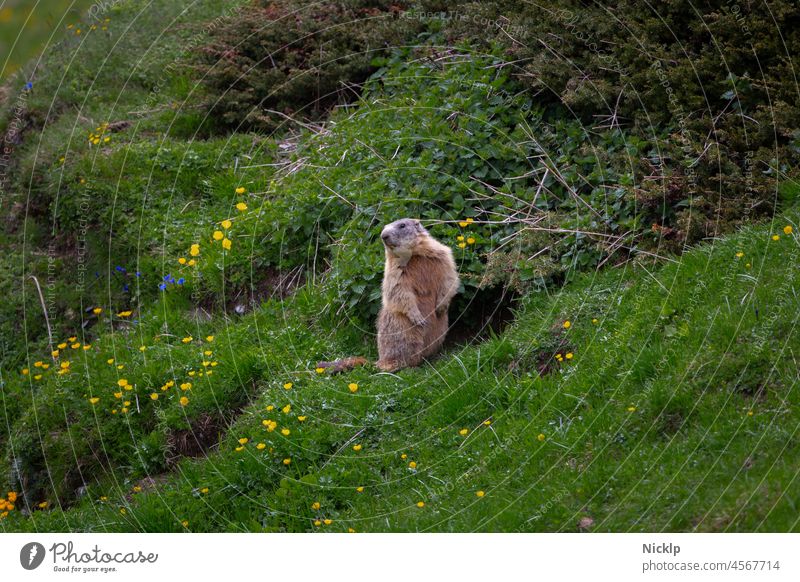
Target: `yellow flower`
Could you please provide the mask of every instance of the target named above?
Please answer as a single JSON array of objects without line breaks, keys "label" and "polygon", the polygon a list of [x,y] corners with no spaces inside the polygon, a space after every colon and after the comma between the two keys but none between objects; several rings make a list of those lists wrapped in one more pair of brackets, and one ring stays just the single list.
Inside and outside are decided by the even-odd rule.
[{"label": "yellow flower", "polygon": [[249,439],[245,437],[241,437],[243,438],[239,438],[238,441],[240,445],[244,445],[248,443],[246,442],[249,442]]},{"label": "yellow flower", "polygon": [[100,399],[97,397],[91,397],[93,398],[89,398],[89,402],[93,405],[97,404],[98,403]]},{"label": "yellow flower", "polygon": [[464,236],[460,235],[458,235],[456,240],[459,242],[463,242],[464,240]]},{"label": "yellow flower", "polygon": [[425,505],[426,504],[422,501],[420,501],[416,504],[418,508],[423,508]]},{"label": "yellow flower", "polygon": [[60,367],[63,369],[66,369],[70,367],[70,363],[69,361],[65,361],[60,363]]},{"label": "yellow flower", "polygon": [[414,461],[410,461],[408,465],[410,469],[416,469],[417,465],[418,464]]},{"label": "yellow flower", "polygon": [[458,223],[461,228],[465,228],[469,223],[465,221],[461,221]]},{"label": "yellow flower", "polygon": [[138,486],[134,486],[133,489],[134,492],[141,492],[142,488],[141,487],[137,485]]},{"label": "yellow flower", "polygon": [[139,351],[142,352],[146,351],[147,347],[143,345],[139,347]]},{"label": "yellow flower", "polygon": [[209,342],[213,342],[215,338],[215,336],[211,335],[207,336],[206,337],[206,341]]},{"label": "yellow flower", "polygon": [[206,350],[203,352],[205,356],[210,356],[214,353],[210,350]]},{"label": "yellow flower", "polygon": [[57,358],[59,355],[59,350],[55,350],[51,352],[51,355],[53,358]]},{"label": "yellow flower", "polygon": [[203,487],[205,488],[201,488],[200,491],[203,494],[207,494],[209,492],[209,488],[207,487]]},{"label": "yellow flower", "polygon": [[315,370],[317,374],[322,374],[325,372],[325,368],[321,367],[316,367]]},{"label": "yellow flower", "polygon": [[476,496],[480,498],[481,498],[485,496],[485,492],[482,490],[480,490],[476,492]]},{"label": "yellow flower", "polygon": [[748,410],[747,415],[748,416],[753,416],[753,414],[754,414],[752,410]]},{"label": "yellow flower", "polygon": [[597,324],[599,320],[596,318],[594,318],[591,320],[592,324]]},{"label": "yellow flower", "polygon": [[43,363],[42,361],[38,361],[34,363],[34,367],[38,367],[36,368],[42,367]]},{"label": "yellow flower", "polygon": [[780,236],[776,234],[772,236],[772,240],[774,241],[778,241],[780,238]]},{"label": "yellow flower", "polygon": [[634,412],[636,411],[636,407],[634,406],[629,406],[627,409],[628,412]]},{"label": "yellow flower", "polygon": [[189,371],[188,374],[191,378],[192,377],[196,375],[196,372],[192,370],[193,371]]},{"label": "yellow flower", "polygon": [[183,392],[192,388],[192,384],[190,382],[180,383],[180,388]]},{"label": "yellow flower", "polygon": [[214,240],[218,241],[223,239],[224,237],[224,235],[222,231],[216,230],[218,231],[214,231],[213,236],[212,234]]},{"label": "yellow flower", "polygon": [[299,422],[303,422],[305,421],[307,417],[305,416],[298,416],[297,418]]},{"label": "yellow flower", "polygon": [[152,392],[150,395],[151,400],[155,401],[158,400],[159,396],[158,393]]},{"label": "yellow flower", "polygon": [[43,370],[45,370],[49,369],[50,365],[50,364],[43,363],[41,367],[42,367]]},{"label": "yellow flower", "polygon": [[236,204],[236,209],[240,211],[244,211],[247,210],[247,204],[243,203],[245,202],[241,202]]},{"label": "yellow flower", "polygon": [[355,393],[358,389],[358,384],[354,383],[350,383],[349,385],[348,383],[348,388],[351,393]]},{"label": "yellow flower", "polygon": [[181,339],[182,343],[186,344],[190,343],[194,339],[190,336],[188,336]]},{"label": "yellow flower", "polygon": [[269,432],[270,432],[274,431],[277,426],[277,422],[270,420],[262,420],[262,425],[266,427],[268,431]]},{"label": "yellow flower", "polygon": [[274,406],[272,405],[267,405],[266,408],[267,411],[271,411],[274,410]]},{"label": "yellow flower", "polygon": [[89,351],[87,350],[91,349],[91,344],[84,344],[83,349],[85,351]]},{"label": "yellow flower", "polygon": [[178,260],[179,264],[184,265],[188,262],[187,261],[186,258],[182,257],[181,256]]},{"label": "yellow flower", "polygon": [[121,378],[123,379],[119,379],[117,383],[119,387],[124,387],[128,385],[128,383],[127,379]]},{"label": "yellow flower", "polygon": [[574,357],[572,352],[567,352],[565,356],[567,360],[573,359],[573,357]]},{"label": "yellow flower", "polygon": [[545,436],[544,434],[540,433],[537,437],[537,438],[540,442],[544,441],[546,437]]},{"label": "yellow flower", "polygon": [[40,503],[39,502],[38,507],[41,509],[48,507],[49,503],[48,501],[44,501]]},{"label": "yellow flower", "polygon": [[37,381],[41,379],[42,377],[42,375],[40,374],[36,374],[38,375],[34,375],[34,380],[38,380]]},{"label": "yellow flower", "polygon": [[123,404],[123,406],[127,406],[126,407],[130,406],[131,402],[129,401],[124,401]]},{"label": "yellow flower", "polygon": [[318,527],[321,526],[322,522],[319,520],[315,520],[314,523],[314,525]]},{"label": "yellow flower", "polygon": [[22,375],[27,375],[29,374],[29,370],[28,368],[24,368],[23,370],[22,368]]},{"label": "yellow flower", "polygon": [[114,363],[114,359],[113,358],[109,358],[106,363],[110,365]]},{"label": "yellow flower", "polygon": [[289,466],[287,465],[291,464],[291,460],[290,458],[287,458],[283,459],[283,464]]},{"label": "yellow flower", "polygon": [[326,525],[330,525],[334,522],[330,519],[326,519],[322,522]]},{"label": "yellow flower", "polygon": [[99,307],[97,307],[92,310],[93,314],[98,315],[101,313],[102,313],[103,309]]},{"label": "yellow flower", "polygon": [[736,258],[742,258],[744,255],[744,253],[740,251],[735,254]]},{"label": "yellow flower", "polygon": [[189,523],[188,520],[183,520],[181,523],[184,528],[188,528]]},{"label": "yellow flower", "polygon": [[470,224],[474,222],[473,218],[468,218],[467,217],[466,221],[469,225]]},{"label": "yellow flower", "polygon": [[262,450],[267,447],[266,446],[265,443],[261,442],[257,444],[256,447],[258,450]]},{"label": "yellow flower", "polygon": [[492,420],[488,419],[483,422],[483,425],[487,426],[491,425]]},{"label": "yellow flower", "polygon": [[291,410],[291,404],[287,404],[286,406],[282,408],[282,411],[284,414],[288,414]]},{"label": "yellow flower", "polygon": [[751,268],[751,264],[750,263],[746,263],[745,266],[747,268]]},{"label": "yellow flower", "polygon": [[190,259],[187,264],[187,265],[191,267],[195,265],[196,263],[197,262],[193,259]]},{"label": "yellow flower", "polygon": [[128,310],[124,311],[122,311],[118,313],[118,316],[121,317],[129,317],[132,315],[132,311]]},{"label": "yellow flower", "polygon": [[563,323],[563,328],[565,329],[569,329],[571,326],[571,322],[568,320]]},{"label": "yellow flower", "polygon": [[790,225],[786,225],[783,229],[784,234],[788,235],[792,234],[793,230],[793,227]]},{"label": "yellow flower", "polygon": [[360,493],[364,491],[364,487],[362,486],[360,486],[356,488],[356,491]]},{"label": "yellow flower", "polygon": [[289,436],[290,434],[290,430],[287,428],[283,428],[281,432],[283,436]]},{"label": "yellow flower", "polygon": [[246,190],[244,187],[237,187],[235,191],[237,195],[238,194],[244,194]]},{"label": "yellow flower", "polygon": [[401,453],[401,460],[405,460],[407,458],[407,454],[403,453],[402,455]]},{"label": "yellow flower", "polygon": [[474,244],[476,241],[476,239],[472,237],[468,237],[466,242],[470,245]]},{"label": "yellow flower", "polygon": [[462,428],[464,429],[459,430],[459,435],[464,436],[466,436],[468,433],[469,432],[467,428]]},{"label": "yellow flower", "polygon": [[466,247],[466,243],[462,242],[457,244],[458,248],[463,249]]},{"label": "yellow flower", "polygon": [[193,257],[199,256],[200,252],[199,244],[196,243],[191,245],[190,250],[190,255]]},{"label": "yellow flower", "polygon": [[319,510],[321,506],[322,505],[318,502],[314,502],[313,504],[312,502],[311,509],[314,510]]},{"label": "yellow flower", "polygon": [[231,228],[232,224],[232,222],[231,221],[226,219],[221,222],[221,226],[224,227],[222,228],[227,230],[227,229]]},{"label": "yellow flower", "polygon": [[356,452],[361,450],[362,449],[362,445],[361,444],[357,444],[353,446],[353,450],[356,451]]},{"label": "yellow flower", "polygon": [[181,406],[185,406],[189,403],[189,399],[187,397],[183,396],[182,398],[181,396],[179,403],[180,401]]}]

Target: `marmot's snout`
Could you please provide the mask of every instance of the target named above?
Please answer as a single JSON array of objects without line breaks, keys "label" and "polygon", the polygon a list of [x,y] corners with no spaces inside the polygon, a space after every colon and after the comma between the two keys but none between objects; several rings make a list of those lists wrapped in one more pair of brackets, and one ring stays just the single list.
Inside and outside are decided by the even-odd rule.
[{"label": "marmot's snout", "polygon": [[412,244],[418,234],[425,230],[417,220],[405,218],[388,224],[382,229],[381,238],[385,246],[389,248],[401,248]]}]

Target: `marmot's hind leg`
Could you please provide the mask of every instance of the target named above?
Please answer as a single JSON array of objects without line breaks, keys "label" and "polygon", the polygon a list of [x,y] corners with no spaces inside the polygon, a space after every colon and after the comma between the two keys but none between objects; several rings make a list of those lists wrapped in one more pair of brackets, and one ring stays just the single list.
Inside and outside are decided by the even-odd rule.
[{"label": "marmot's hind leg", "polygon": [[378,350],[379,354],[379,360],[376,365],[380,369],[384,371],[392,371],[403,367],[416,366],[422,360],[424,347],[423,329],[414,325],[404,316],[382,310],[379,316]]}]

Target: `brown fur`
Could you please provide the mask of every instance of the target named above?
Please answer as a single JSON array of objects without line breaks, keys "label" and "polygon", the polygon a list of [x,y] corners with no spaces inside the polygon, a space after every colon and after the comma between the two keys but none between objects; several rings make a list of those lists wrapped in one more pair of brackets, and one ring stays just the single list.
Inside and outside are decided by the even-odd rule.
[{"label": "brown fur", "polygon": [[[415,219],[402,219],[385,226],[381,236],[385,245],[386,257],[382,291],[382,305],[377,322],[378,357],[377,367],[384,371],[394,371],[404,367],[416,366],[440,349],[448,329],[448,307],[460,284],[451,249],[435,240]],[[364,358],[352,357],[330,362],[319,362],[317,366],[336,374],[366,363]]]},{"label": "brown fur", "polygon": [[[377,323],[379,360],[376,365],[383,371],[392,371],[400,368],[419,365],[423,359],[437,352],[443,343],[448,327],[448,306],[460,285],[451,249],[437,241],[416,221],[404,219],[386,226],[383,236],[386,246],[386,257],[384,277],[382,287],[382,306]],[[405,223],[403,230],[398,230],[401,223]]]}]

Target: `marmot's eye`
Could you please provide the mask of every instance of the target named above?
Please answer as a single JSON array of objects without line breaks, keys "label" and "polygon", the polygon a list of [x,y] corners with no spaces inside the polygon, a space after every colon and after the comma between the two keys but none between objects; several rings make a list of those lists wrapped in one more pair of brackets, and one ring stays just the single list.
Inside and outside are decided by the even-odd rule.
[{"label": "marmot's eye", "polygon": [[401,223],[399,226],[400,229],[404,229],[406,225],[404,224],[406,223]]}]

